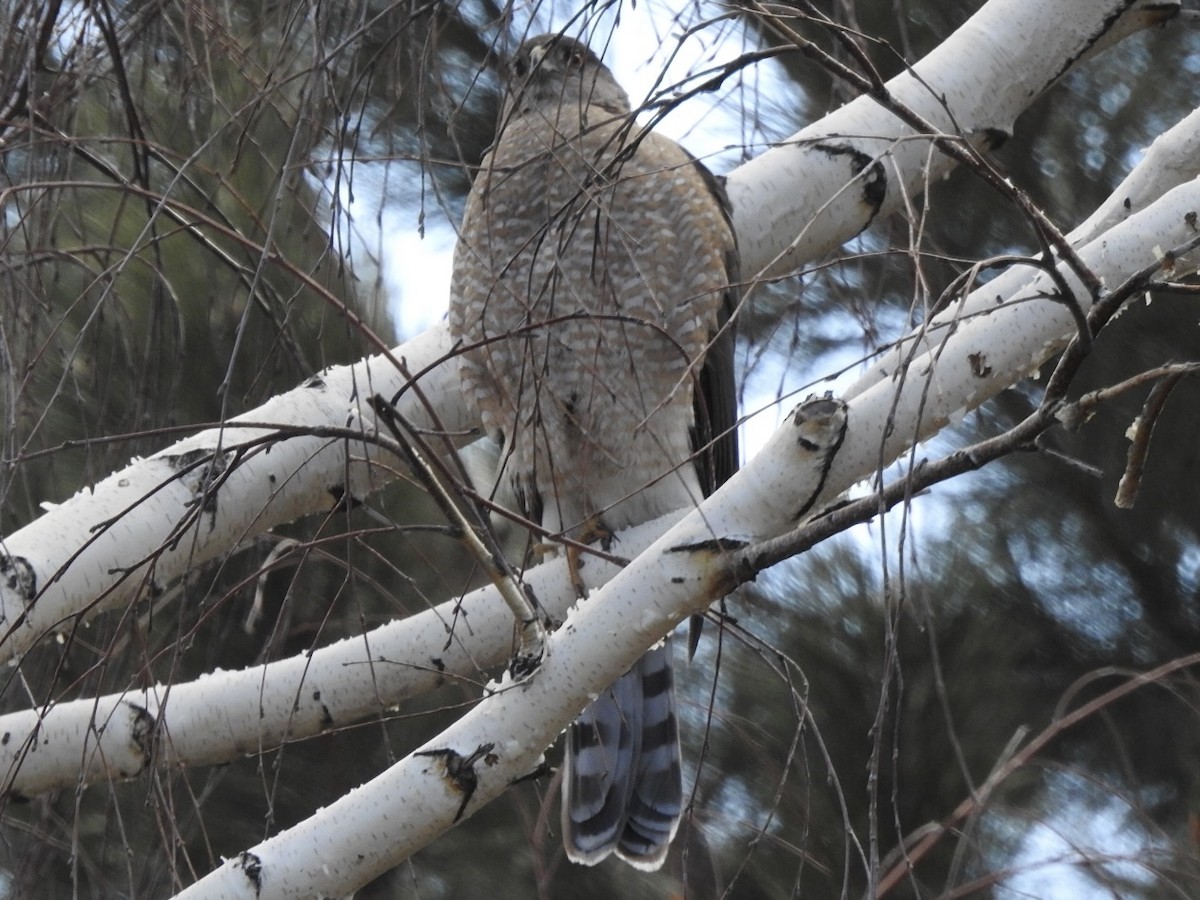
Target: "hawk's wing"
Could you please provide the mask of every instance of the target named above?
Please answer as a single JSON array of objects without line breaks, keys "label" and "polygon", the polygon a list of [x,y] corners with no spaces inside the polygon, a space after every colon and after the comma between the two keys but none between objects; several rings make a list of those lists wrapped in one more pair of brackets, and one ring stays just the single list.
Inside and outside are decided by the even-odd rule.
[{"label": "hawk's wing", "polygon": [[[735,314],[741,298],[740,256],[732,223],[732,211],[723,181],[693,156],[693,164],[720,205],[735,242],[725,255],[728,283],[714,333],[700,374],[698,388],[694,395],[695,419],[691,437],[701,486],[706,496],[710,495],[735,473],[739,465],[739,448],[737,432],[737,401],[734,357],[735,345]],[[695,615],[689,621],[688,657],[694,656],[702,632],[703,616]]]}]

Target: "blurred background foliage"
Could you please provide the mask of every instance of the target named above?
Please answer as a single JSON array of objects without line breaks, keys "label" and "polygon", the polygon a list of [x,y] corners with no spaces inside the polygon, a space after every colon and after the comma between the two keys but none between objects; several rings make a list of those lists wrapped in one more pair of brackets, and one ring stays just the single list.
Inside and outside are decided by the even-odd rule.
[{"label": "blurred background foliage", "polygon": [[[500,7],[486,1],[335,5],[300,3],[9,3],[0,8],[0,405],[3,412],[0,533],[8,533],[128,460],[167,445],[186,428],[244,412],[329,364],[348,362],[397,339],[396,320],[445,298],[395,273],[444,265],[470,175],[491,138],[498,105],[497,51],[514,46],[530,19],[566,24],[568,9]],[[1159,423],[1138,506],[1120,511],[1111,503],[1141,395],[1111,403],[1077,432],[1051,434],[1048,453],[1027,453],[942,487],[901,511],[774,569],[729,599],[730,631],[709,636],[679,685],[696,812],[665,872],[650,877],[613,862],[583,870],[562,861],[553,782],[524,784],[358,895],[362,897],[665,897],[820,897],[859,896],[915,846],[1063,711],[1080,707],[1128,678],[1200,649],[1200,504],[1196,503],[1197,386],[1183,382]],[[176,587],[30,654],[4,677],[3,707],[18,708],[284,657],[453,596],[478,579],[452,542],[422,527],[439,519],[416,490],[401,482],[367,501],[247,542]],[[1197,682],[1183,665],[1165,678],[1103,705],[993,787],[982,812],[956,822],[890,891],[891,897],[1186,897],[1200,894]],[[440,730],[480,693],[460,685],[354,726],[208,771],[159,772],[136,781],[29,799],[7,798],[0,809],[0,892],[8,896],[163,897],[253,843],[309,815]],[[757,292],[740,343],[746,409],[786,397],[910,326],[955,274],[988,255],[1036,248],[1029,226],[976,178],[959,171],[918,201],[928,215],[917,247],[904,219],[880,223],[833,258]],[[1135,36],[1074,71],[1023,115],[996,162],[1067,230],[1104,199],[1152,139],[1200,101],[1200,42],[1196,30],[1177,25]],[[1166,361],[1195,359],[1197,315],[1189,300],[1170,295],[1134,306],[1101,335],[1074,391],[1082,393]],[[817,4],[834,20],[876,39],[863,45],[886,76],[934,48],[981,4],[922,0],[842,0]],[[737,95],[746,141],[721,160],[724,168],[849,99],[847,90],[798,54],[781,55],[772,93]],[[1040,395],[1036,378],[1016,387],[921,451],[929,455],[1002,430],[1025,415]],[[245,629],[259,569],[283,537],[304,546],[264,578],[265,619]],[[705,2],[655,11],[664,31],[721,14],[723,7]],[[749,47],[776,41],[749,12],[731,19]],[[828,30],[798,19],[798,29],[838,55]]]}]

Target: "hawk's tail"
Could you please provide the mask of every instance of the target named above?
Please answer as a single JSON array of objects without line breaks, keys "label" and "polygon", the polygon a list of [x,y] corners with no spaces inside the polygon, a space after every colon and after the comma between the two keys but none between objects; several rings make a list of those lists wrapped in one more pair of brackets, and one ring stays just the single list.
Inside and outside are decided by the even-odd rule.
[{"label": "hawk's tail", "polygon": [[647,652],[634,667],[589,705],[568,731],[562,815],[565,850],[572,861],[593,866],[613,852],[639,869],[656,870],[661,866],[680,820],[682,805],[681,763],[669,643],[665,642]]}]

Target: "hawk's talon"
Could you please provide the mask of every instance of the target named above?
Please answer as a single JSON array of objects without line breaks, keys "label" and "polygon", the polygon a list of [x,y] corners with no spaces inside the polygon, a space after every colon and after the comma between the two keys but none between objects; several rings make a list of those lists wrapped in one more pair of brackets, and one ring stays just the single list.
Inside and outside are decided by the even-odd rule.
[{"label": "hawk's talon", "polygon": [[[601,519],[593,517],[583,524],[576,539],[579,544],[590,544],[598,542],[605,553],[609,552],[615,540],[615,533]],[[585,562],[582,557],[583,551],[577,544],[567,546],[567,559],[568,571],[574,591],[579,599],[585,599],[589,591],[580,574]]]},{"label": "hawk's talon", "polygon": [[566,554],[568,573],[574,593],[578,599],[585,599],[588,594],[588,589],[580,573],[583,563],[581,559],[581,550],[577,546],[569,545]]}]

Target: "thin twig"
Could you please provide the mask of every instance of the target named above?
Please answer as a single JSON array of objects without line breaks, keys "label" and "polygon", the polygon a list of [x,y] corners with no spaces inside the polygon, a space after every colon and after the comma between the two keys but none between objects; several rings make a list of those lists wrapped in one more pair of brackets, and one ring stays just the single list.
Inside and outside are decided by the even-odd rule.
[{"label": "thin twig", "polygon": [[1147,398],[1141,413],[1132,424],[1131,444],[1127,456],[1126,468],[1120,480],[1114,502],[1118,508],[1131,509],[1135,504],[1149,450],[1151,435],[1171,391],[1185,377],[1185,373],[1179,372],[1164,377],[1157,381]]},{"label": "thin twig", "polygon": [[464,504],[476,519],[472,523],[444,485],[443,479],[453,483],[439,458],[430,452],[422,437],[411,428],[401,414],[383,397],[377,395],[368,402],[379,419],[388,427],[410,465],[414,474],[447,518],[457,526],[459,539],[483,568],[511,610],[518,624],[519,642],[517,651],[510,663],[509,672],[515,678],[529,677],[540,665],[546,651],[546,627],[535,599],[527,593],[488,526],[473,504]]},{"label": "thin twig", "polygon": [[1053,741],[1066,731],[1141,687],[1159,683],[1168,676],[1182,670],[1200,665],[1200,653],[1194,653],[1168,662],[1146,673],[1131,675],[1126,681],[1067,714],[1055,719],[1023,748],[996,767],[980,790],[966,798],[913,848],[903,863],[891,869],[880,881],[875,896],[876,900],[883,897],[908,875],[912,867],[924,857],[944,835],[950,832],[957,823],[982,810],[993,790],[1015,772],[1029,763]]}]

